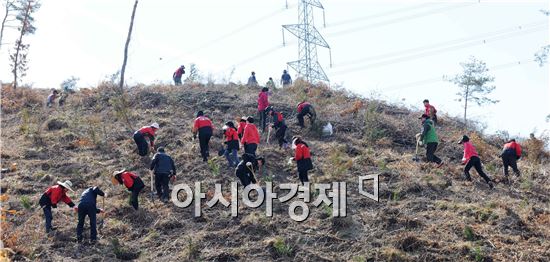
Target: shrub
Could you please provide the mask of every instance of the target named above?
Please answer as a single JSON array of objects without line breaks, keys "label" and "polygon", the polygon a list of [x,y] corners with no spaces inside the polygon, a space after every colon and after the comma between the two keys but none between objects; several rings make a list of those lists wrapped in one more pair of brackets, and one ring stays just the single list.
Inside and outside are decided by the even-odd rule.
[{"label": "shrub", "polygon": [[32,202],[28,196],[22,196],[20,199],[21,203],[24,208],[28,210],[31,209],[32,205]]},{"label": "shrub", "polygon": [[209,168],[214,176],[216,176],[220,175],[220,166],[218,162],[213,158],[210,158],[207,163]]},{"label": "shrub", "polygon": [[285,242],[282,238],[278,237],[279,238],[276,238],[273,244],[273,246],[276,252],[279,256],[289,256],[292,254],[293,250],[293,249],[289,244],[285,243]]},{"label": "shrub", "polygon": [[526,157],[529,162],[536,164],[541,163],[542,160],[546,158],[546,159],[550,157],[549,151],[548,153],[545,148],[549,147],[550,140],[550,136],[546,134],[541,135],[540,138],[536,138],[532,133],[530,138],[523,143],[524,148]]},{"label": "shrub", "polygon": [[465,226],[463,230],[464,238],[469,241],[474,241],[475,239],[475,234],[473,230],[470,226]]}]

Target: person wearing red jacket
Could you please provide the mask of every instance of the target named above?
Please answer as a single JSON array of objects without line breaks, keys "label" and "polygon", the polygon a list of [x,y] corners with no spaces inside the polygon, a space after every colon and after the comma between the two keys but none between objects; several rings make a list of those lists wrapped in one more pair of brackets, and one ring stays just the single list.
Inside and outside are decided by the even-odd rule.
[{"label": "person wearing red jacket", "polygon": [[433,105],[431,105],[428,99],[425,99],[423,102],[425,109],[425,114],[429,116],[430,118],[434,123],[434,125],[436,125],[438,121],[437,118],[437,111]]},{"label": "person wearing red jacket", "polygon": [[247,118],[248,117],[244,116],[242,117],[241,118],[238,126],[237,133],[240,141],[240,138],[241,140],[244,132],[244,129],[247,123]]},{"label": "person wearing red jacket", "polygon": [[260,141],[260,136],[258,131],[255,125],[254,124],[254,118],[250,116],[247,119],[247,123],[244,129],[243,136],[241,140],[241,143],[244,147],[245,153],[249,153],[253,155],[256,155],[256,151],[259,143]]},{"label": "person wearing red jacket", "polygon": [[269,89],[267,87],[263,87],[261,91],[258,96],[258,112],[259,116],[260,126],[259,126],[262,132],[266,131],[265,130],[266,124],[266,109],[269,107],[268,94]]},{"label": "person wearing red jacket", "polygon": [[295,149],[295,155],[292,160],[297,162],[297,167],[299,178],[302,184],[309,182],[308,175],[309,170],[313,169],[311,158],[310,150],[308,144],[303,141],[301,137],[293,137],[293,146]]},{"label": "person wearing red jacket", "polygon": [[114,171],[112,181],[114,185],[119,184],[123,185],[131,192],[131,196],[130,203],[137,211],[139,207],[138,198],[140,192],[145,186],[145,185],[141,178],[137,174],[127,171],[124,169],[119,171]]},{"label": "person wearing red jacket", "polygon": [[214,126],[213,128],[212,121],[206,116],[205,116],[203,111],[199,111],[195,120],[194,121],[193,129],[192,130],[194,138],[196,138],[198,132],[200,149],[201,155],[204,162],[208,161],[209,153],[209,143],[210,139],[213,134]]},{"label": "person wearing red jacket", "polygon": [[309,102],[305,101],[305,100],[298,104],[297,109],[298,114],[297,115],[298,122],[300,127],[303,128],[304,126],[304,116],[308,116],[310,120],[312,126],[316,118],[316,113],[312,105]]},{"label": "person wearing red jacket", "polygon": [[76,209],[75,205],[72,201],[67,195],[68,190],[74,192],[71,187],[72,187],[72,182],[68,180],[64,182],[57,182],[57,184],[50,187],[43,193],[39,201],[39,204],[44,213],[46,233],[49,233],[57,228],[52,227],[52,223],[53,217],[51,208],[57,208],[57,204],[61,201],[65,203],[70,207]]},{"label": "person wearing red jacket", "polygon": [[520,172],[518,168],[517,167],[517,160],[521,159],[522,151],[520,144],[516,143],[515,139],[511,139],[504,145],[503,150],[501,154],[501,158],[503,163],[504,169],[504,175],[507,182],[508,182],[508,173],[509,167],[513,167],[512,168],[514,172],[518,177],[520,176]]},{"label": "person wearing red jacket", "polygon": [[173,79],[176,86],[181,85],[182,83],[181,79],[182,79],[183,74],[185,74],[185,67],[186,66],[182,65],[173,73]]},{"label": "person wearing red jacket", "polygon": [[491,189],[494,187],[490,179],[484,172],[482,166],[481,161],[476,150],[474,146],[470,141],[468,136],[464,135],[462,139],[457,143],[463,145],[464,151],[462,162],[463,165],[466,165],[464,169],[464,173],[466,180],[471,181],[471,177],[469,171],[473,166],[479,175],[484,179]]},{"label": "person wearing red jacket", "polygon": [[230,168],[231,167],[236,167],[239,162],[237,154],[237,152],[239,148],[239,138],[237,132],[237,130],[234,125],[232,121],[230,121],[225,124],[223,128],[225,139],[226,148],[224,152],[224,154],[228,162]]},{"label": "person wearing red jacket", "polygon": [[149,152],[149,147],[146,141],[145,137],[148,137],[152,152],[154,149],[154,144],[155,134],[156,132],[159,128],[159,124],[155,122],[155,123],[152,124],[148,126],[144,126],[134,133],[133,138],[137,146],[139,156],[146,156]]}]

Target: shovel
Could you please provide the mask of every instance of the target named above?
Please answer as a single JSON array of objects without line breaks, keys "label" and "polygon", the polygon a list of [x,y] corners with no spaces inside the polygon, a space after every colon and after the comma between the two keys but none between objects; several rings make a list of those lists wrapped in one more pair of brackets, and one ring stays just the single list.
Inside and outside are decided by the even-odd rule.
[{"label": "shovel", "polygon": [[416,162],[419,162],[420,160],[418,156],[419,145],[420,141],[420,134],[417,134],[416,137],[416,144],[415,155],[412,160]]},{"label": "shovel", "polygon": [[102,234],[102,230],[104,226],[105,220],[105,211],[106,213],[105,206],[105,197],[102,197],[102,209],[103,211],[101,215],[101,218],[98,223],[98,230],[100,234]]},{"label": "shovel", "polygon": [[151,180],[150,186],[150,190],[151,190],[150,194],[151,200],[154,204],[155,200],[154,202],[155,195],[154,197],[155,194],[154,189],[154,176],[152,171],[150,171],[150,182]]},{"label": "shovel", "polygon": [[268,130],[266,142],[269,146],[270,143],[270,140],[272,128],[270,125],[268,128]]}]

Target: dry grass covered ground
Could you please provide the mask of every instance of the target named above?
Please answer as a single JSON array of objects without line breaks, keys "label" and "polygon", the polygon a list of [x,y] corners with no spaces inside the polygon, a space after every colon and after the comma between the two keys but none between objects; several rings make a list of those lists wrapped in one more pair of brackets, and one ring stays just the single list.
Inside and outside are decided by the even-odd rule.
[{"label": "dry grass covered ground", "polygon": [[[238,218],[231,217],[230,207],[203,208],[203,217],[195,218],[192,206],[184,209],[150,200],[147,186],[140,197],[141,210],[136,212],[127,204],[128,194],[123,188],[110,185],[110,173],[123,167],[138,173],[148,185],[150,180],[144,160],[137,156],[131,135],[134,129],[155,121],[161,125],[157,140],[175,160],[179,171],[177,183],[203,182],[204,191],[211,197],[215,182],[227,186],[236,179],[223,158],[215,157],[207,164],[199,160],[198,145],[193,146],[190,129],[196,111],[203,109],[220,129],[224,122],[245,115],[255,115],[258,90],[233,84],[220,86],[187,85],[182,87],[164,86],[140,86],[129,89],[123,102],[107,82],[92,90],[83,90],[71,95],[65,107],[49,109],[42,106],[48,91],[22,88],[15,93],[5,87],[2,91],[2,168],[17,162],[17,171],[3,174],[1,184],[3,206],[2,241],[14,251],[13,260],[95,261],[125,259],[148,261],[289,261],[548,261],[550,256],[550,222],[548,162],[540,152],[526,148],[530,155],[519,162],[523,177],[513,177],[511,186],[498,182],[502,179],[499,153],[503,140],[497,136],[487,137],[475,132],[468,132],[478,149],[487,172],[498,183],[491,191],[472,170],[473,183],[462,181],[461,148],[453,142],[462,135],[460,123],[443,115],[439,133],[445,142],[438,154],[448,163],[440,170],[429,164],[414,162],[414,134],[420,130],[418,113],[377,101],[359,98],[342,90],[334,90],[321,86],[304,91],[305,83],[298,82],[293,88],[274,90],[269,101],[287,117],[290,136],[300,133],[310,145],[316,167],[309,177],[313,183],[348,182],[347,218],[332,218],[330,206],[310,207],[310,216],[305,222],[295,222],[288,217],[288,203],[274,202],[273,217],[265,217],[265,205],[258,209],[240,207]],[[106,203],[107,214],[99,243],[94,246],[76,244],[76,216],[63,204],[54,210],[54,224],[60,228],[50,238],[44,234],[42,213],[36,210],[38,199],[46,188],[57,181],[70,179],[78,192],[91,185],[99,185],[110,196]],[[286,163],[293,153],[264,143],[258,151],[267,158],[267,170],[261,180],[278,184],[298,181],[295,168]],[[331,122],[335,130],[334,137],[322,138],[320,125],[301,131],[296,126],[295,105],[306,96],[315,106],[321,123]],[[373,201],[357,193],[358,175],[380,174],[380,202]],[[214,156],[222,141],[220,136],[211,140],[211,151]],[[78,201],[78,195],[72,193],[73,200]]]}]

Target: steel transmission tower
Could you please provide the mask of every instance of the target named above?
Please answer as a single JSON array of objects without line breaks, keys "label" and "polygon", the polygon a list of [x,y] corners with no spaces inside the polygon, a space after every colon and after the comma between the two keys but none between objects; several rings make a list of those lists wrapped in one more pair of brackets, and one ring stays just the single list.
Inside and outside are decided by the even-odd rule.
[{"label": "steel transmission tower", "polygon": [[330,47],[315,27],[314,24],[313,7],[317,7],[323,10],[323,21],[324,19],[324,8],[319,0],[300,0],[298,8],[299,12],[299,24],[283,25],[283,45],[285,44],[284,35],[284,29],[287,30],[299,39],[299,60],[293,61],[286,64],[297,71],[299,75],[305,78],[308,82],[313,83],[317,81],[330,81],[318,61],[317,50],[317,46],[328,48],[330,53]]}]

